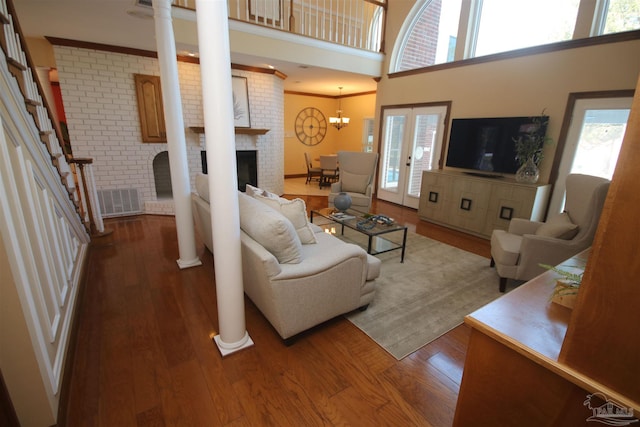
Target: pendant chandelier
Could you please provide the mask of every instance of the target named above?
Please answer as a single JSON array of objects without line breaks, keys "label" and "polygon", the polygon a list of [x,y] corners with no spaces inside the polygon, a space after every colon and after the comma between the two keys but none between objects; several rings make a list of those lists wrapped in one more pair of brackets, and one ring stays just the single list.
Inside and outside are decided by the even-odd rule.
[{"label": "pendant chandelier", "polygon": [[344,127],[346,127],[349,123],[350,119],[347,117],[343,117],[342,115],[341,102],[341,93],[342,87],[339,87],[340,92],[339,99],[339,108],[337,111],[337,117],[330,117],[329,120],[330,124],[332,125],[339,130]]}]

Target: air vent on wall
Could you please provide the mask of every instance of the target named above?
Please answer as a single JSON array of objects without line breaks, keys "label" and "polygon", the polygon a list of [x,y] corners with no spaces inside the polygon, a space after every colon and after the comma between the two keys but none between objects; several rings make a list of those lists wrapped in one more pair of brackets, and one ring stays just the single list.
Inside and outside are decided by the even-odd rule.
[{"label": "air vent on wall", "polygon": [[136,214],[141,213],[140,201],[137,189],[109,189],[107,190],[98,190],[98,199],[103,217],[126,215]]},{"label": "air vent on wall", "polygon": [[135,4],[139,6],[152,7],[152,0],[135,0]]}]

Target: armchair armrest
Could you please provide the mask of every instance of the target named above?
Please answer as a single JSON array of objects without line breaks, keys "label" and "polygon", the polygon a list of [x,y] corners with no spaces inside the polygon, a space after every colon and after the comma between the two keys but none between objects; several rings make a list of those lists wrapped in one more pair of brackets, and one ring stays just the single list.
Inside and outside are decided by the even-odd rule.
[{"label": "armchair armrest", "polygon": [[541,222],[528,220],[520,218],[513,218],[510,222],[508,230],[509,233],[518,235],[522,236],[526,234],[535,234],[536,230],[544,223]]},{"label": "armchair armrest", "polygon": [[341,188],[342,188],[341,181],[338,181],[331,184],[330,191],[332,193],[338,193],[342,191]]},{"label": "armchair armrest", "polygon": [[518,270],[517,274],[518,278],[531,278],[543,272],[544,268],[539,266],[540,263],[555,265],[559,264],[585,249],[586,249],[585,242],[578,242],[574,240],[567,240],[544,236],[525,234],[523,238],[520,250],[520,257]]}]

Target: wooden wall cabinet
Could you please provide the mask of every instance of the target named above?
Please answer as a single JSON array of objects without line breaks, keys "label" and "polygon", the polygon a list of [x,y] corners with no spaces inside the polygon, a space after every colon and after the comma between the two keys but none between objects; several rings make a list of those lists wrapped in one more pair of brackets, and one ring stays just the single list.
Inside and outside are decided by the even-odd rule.
[{"label": "wooden wall cabinet", "polygon": [[486,178],[467,175],[463,173],[437,170],[423,172],[418,214],[421,219],[487,238],[491,236],[493,229],[507,229],[511,218],[523,218],[543,221],[551,186],[542,184],[534,185],[518,183],[509,178]]},{"label": "wooden wall cabinet", "polygon": [[160,76],[134,74],[135,81],[138,109],[143,142],[154,143],[163,143],[167,142],[163,107]]}]

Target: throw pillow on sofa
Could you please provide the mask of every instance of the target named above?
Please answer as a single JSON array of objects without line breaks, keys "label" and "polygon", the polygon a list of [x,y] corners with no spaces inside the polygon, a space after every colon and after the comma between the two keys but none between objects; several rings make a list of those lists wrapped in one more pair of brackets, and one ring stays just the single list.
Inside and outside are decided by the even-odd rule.
[{"label": "throw pillow on sofa", "polygon": [[259,195],[259,194],[254,196],[254,198],[271,207],[285,216],[292,224],[302,244],[312,244],[316,243],[315,234],[308,221],[305,201],[299,198],[291,200],[279,197],[277,199],[267,196]]},{"label": "throw pillow on sofa", "polygon": [[238,196],[241,229],[253,239],[274,255],[280,264],[291,263],[300,263],[302,247],[300,240],[291,222],[279,212],[267,205],[239,191]]},{"label": "throw pillow on sofa", "polygon": [[209,188],[208,175],[203,173],[198,173],[195,178],[195,184],[196,190],[198,195],[207,202],[210,203],[209,196]]},{"label": "throw pillow on sofa", "polygon": [[245,193],[250,196],[252,197],[261,196],[267,197],[271,199],[280,199],[280,196],[274,193],[272,193],[266,190],[256,187],[253,186],[249,184],[246,184],[246,188]]}]

